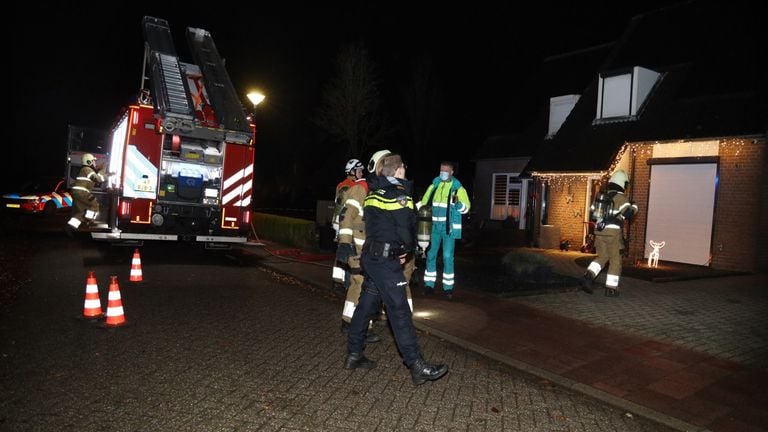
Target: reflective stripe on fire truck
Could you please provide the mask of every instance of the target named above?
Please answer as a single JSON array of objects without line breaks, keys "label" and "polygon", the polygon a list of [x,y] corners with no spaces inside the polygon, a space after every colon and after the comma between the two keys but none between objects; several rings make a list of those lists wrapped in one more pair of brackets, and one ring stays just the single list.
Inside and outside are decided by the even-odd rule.
[{"label": "reflective stripe on fire truck", "polygon": [[252,184],[253,165],[249,165],[233,174],[224,180],[223,185],[224,194],[222,198],[222,205],[230,205],[240,207],[244,207],[250,205]]},{"label": "reflective stripe on fire truck", "polygon": [[123,190],[123,196],[127,197],[156,199],[158,168],[151,163],[138,149],[135,145],[129,145],[126,152],[126,157]]}]

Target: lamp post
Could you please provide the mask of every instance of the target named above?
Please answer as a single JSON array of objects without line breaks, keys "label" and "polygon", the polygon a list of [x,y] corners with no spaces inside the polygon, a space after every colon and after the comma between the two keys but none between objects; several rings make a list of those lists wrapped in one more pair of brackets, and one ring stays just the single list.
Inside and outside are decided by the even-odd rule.
[{"label": "lamp post", "polygon": [[255,112],[255,107],[265,99],[265,95],[258,91],[252,91],[247,94],[247,97],[252,104]]}]

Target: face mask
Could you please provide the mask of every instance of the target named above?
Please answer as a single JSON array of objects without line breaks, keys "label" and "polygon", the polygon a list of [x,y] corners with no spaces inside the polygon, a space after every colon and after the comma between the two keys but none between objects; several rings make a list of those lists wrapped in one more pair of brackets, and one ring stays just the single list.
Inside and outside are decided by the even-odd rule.
[{"label": "face mask", "polygon": [[440,174],[440,179],[443,181],[445,181],[449,180],[450,176],[450,173],[448,172],[441,171]]}]

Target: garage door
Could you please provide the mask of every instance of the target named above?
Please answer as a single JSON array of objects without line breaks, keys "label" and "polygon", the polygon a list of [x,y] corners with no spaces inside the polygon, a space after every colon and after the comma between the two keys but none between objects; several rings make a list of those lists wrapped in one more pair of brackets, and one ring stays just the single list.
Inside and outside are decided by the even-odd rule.
[{"label": "garage door", "polygon": [[702,163],[700,164],[674,164],[652,165],[648,210],[648,220],[646,232],[645,257],[653,250],[647,241],[666,242],[660,253],[660,260],[709,266],[716,183],[717,163]]}]

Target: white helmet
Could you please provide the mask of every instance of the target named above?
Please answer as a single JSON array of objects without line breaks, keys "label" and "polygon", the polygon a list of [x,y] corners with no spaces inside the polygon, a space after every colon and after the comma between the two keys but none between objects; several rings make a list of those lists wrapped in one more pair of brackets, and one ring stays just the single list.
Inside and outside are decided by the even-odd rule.
[{"label": "white helmet", "polygon": [[376,166],[381,159],[386,156],[392,153],[388,150],[381,150],[374,153],[369,161],[367,168],[370,173],[375,173],[376,169]]},{"label": "white helmet", "polygon": [[95,163],[97,159],[94,155],[89,153],[86,153],[82,155],[82,164],[86,166],[93,166]]},{"label": "white helmet", "polygon": [[351,159],[346,163],[345,168],[345,173],[350,175],[354,174],[354,170],[361,168],[364,168],[363,164],[357,159]]},{"label": "white helmet", "polygon": [[622,189],[626,189],[627,185],[628,185],[629,181],[628,177],[624,170],[621,169],[614,172],[610,178],[609,182],[621,187]]}]

